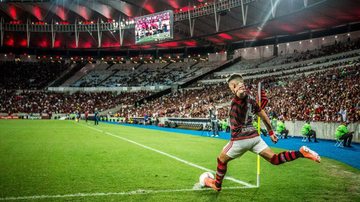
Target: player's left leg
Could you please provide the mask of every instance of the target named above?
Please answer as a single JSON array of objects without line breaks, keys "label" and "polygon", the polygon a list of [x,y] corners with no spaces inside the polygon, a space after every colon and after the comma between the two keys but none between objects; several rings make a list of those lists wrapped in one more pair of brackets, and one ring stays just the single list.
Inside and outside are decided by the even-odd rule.
[{"label": "player's left leg", "polygon": [[306,146],[302,146],[299,151],[284,151],[277,154],[276,154],[268,147],[259,153],[262,157],[272,164],[274,165],[278,165],[295,160],[299,158],[307,158],[317,162],[320,163],[321,159],[319,155],[318,154],[307,147]]}]

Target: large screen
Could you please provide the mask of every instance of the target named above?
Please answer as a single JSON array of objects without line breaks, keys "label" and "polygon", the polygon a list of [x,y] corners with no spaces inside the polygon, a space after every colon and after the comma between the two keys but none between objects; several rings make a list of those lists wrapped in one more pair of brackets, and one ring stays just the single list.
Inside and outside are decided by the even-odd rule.
[{"label": "large screen", "polygon": [[173,13],[170,9],[169,11],[165,11],[149,15],[139,17],[135,18],[135,43],[137,44],[141,43],[156,42],[174,38],[173,37]]}]

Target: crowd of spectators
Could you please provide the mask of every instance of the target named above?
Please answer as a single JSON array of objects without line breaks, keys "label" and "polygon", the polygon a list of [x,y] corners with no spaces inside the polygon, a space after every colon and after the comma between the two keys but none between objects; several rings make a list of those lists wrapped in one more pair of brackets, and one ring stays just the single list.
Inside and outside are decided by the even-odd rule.
[{"label": "crowd of spectators", "polygon": [[218,84],[209,86],[204,86],[203,88],[191,89],[185,89],[175,92],[169,94],[148,102],[136,108],[123,109],[119,112],[121,116],[143,116],[144,114],[148,114],[161,117],[165,116],[172,117],[207,117],[208,109],[214,105],[226,102],[231,99],[231,93],[226,88],[226,84],[222,83]]},{"label": "crowd of spectators", "polygon": [[120,104],[125,105],[133,105],[137,100],[150,95],[150,92],[140,91],[142,92],[131,92],[116,94],[110,92],[92,93],[76,93],[72,94],[47,92],[41,91],[24,91],[20,93],[16,93],[15,91],[1,90],[0,93],[1,98],[0,103],[0,113],[7,113],[9,114],[22,112],[23,113],[73,113],[77,111],[84,112],[86,111],[93,112],[96,107],[99,111],[103,111],[115,107]]},{"label": "crowd of spectators", "polygon": [[[286,120],[301,120],[322,121],[333,122],[340,121],[345,112],[348,121],[355,122],[360,120],[360,65],[355,65],[350,67],[338,68],[333,68],[324,72],[313,73],[306,76],[304,74],[295,78],[271,78],[263,79],[263,85],[268,93],[269,103],[266,109],[269,114],[283,117]],[[129,117],[133,116],[137,117],[141,117],[145,115],[160,117],[181,117],[204,118],[210,116],[208,111],[210,107],[216,107],[218,112],[218,118],[223,119],[228,117],[229,105],[233,96],[229,90],[226,83],[219,83],[215,85],[208,85],[201,87],[175,92],[144,104],[140,107],[123,109],[119,112],[121,116]],[[246,81],[250,93],[256,95],[257,90],[256,85],[260,79]]]},{"label": "crowd of spectators", "polygon": [[0,72],[1,70],[0,79],[0,88],[7,89],[40,89],[46,87],[49,83],[57,78],[64,71],[69,68],[70,64],[66,64],[63,62],[35,62],[7,61],[5,62],[0,62]]},{"label": "crowd of spectators", "polygon": [[[331,68],[324,71],[296,77],[286,78],[276,78],[272,77],[262,78],[263,85],[268,93],[269,103],[266,109],[269,114],[283,117],[286,120],[304,120],[333,122],[340,121],[345,116],[348,121],[355,122],[360,120],[360,64],[358,63],[353,65],[339,68]],[[12,90],[0,90],[0,113],[16,113],[20,112],[29,113],[72,113],[76,111],[86,112],[87,111],[92,112],[96,107],[101,111],[112,108],[120,104],[132,106],[139,100],[150,95],[150,92],[139,92],[115,94],[109,92],[95,93],[76,93],[72,94],[47,92],[43,91],[25,91],[20,92]],[[145,115],[159,117],[171,117],[204,118],[209,116],[209,109],[213,107],[217,107],[218,118],[223,119],[228,117],[229,104],[233,96],[229,90],[225,82],[212,85],[208,85],[187,89],[181,89],[175,92],[160,97],[154,100],[146,102],[140,106],[128,107],[122,108],[119,112],[119,116],[126,117],[141,117]],[[249,92],[255,95],[259,79],[246,81]]]},{"label": "crowd of spectators", "polygon": [[306,120],[317,121],[336,122],[345,119],[351,122],[360,121],[360,65],[356,65],[352,67],[337,69],[333,69],[325,73],[323,72],[314,73],[307,76],[304,75],[295,80],[287,80],[285,85],[279,85],[269,89],[269,97],[270,101],[268,109],[272,113],[282,116],[287,120]]}]

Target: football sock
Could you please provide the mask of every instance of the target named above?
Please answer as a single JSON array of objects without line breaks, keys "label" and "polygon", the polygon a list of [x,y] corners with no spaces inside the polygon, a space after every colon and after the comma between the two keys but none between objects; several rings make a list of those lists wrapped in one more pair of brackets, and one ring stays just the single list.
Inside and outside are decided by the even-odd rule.
[{"label": "football sock", "polygon": [[303,157],[303,155],[298,151],[285,151],[278,154],[276,154],[272,157],[270,162],[274,165],[279,165],[289,161],[292,161],[298,158]]},{"label": "football sock", "polygon": [[215,183],[216,187],[221,187],[223,179],[226,173],[227,169],[227,163],[225,163],[221,162],[219,158],[217,158],[217,163],[218,161],[216,176]]}]

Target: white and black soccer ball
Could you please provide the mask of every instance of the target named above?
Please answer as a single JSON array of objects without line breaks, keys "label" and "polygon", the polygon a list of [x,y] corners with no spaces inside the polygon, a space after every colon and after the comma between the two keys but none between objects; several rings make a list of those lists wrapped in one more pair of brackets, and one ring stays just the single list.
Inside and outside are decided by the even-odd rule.
[{"label": "white and black soccer ball", "polygon": [[215,179],[214,175],[210,172],[205,172],[201,174],[199,178],[199,184],[203,187],[205,187],[205,180],[206,178],[210,178]]}]

